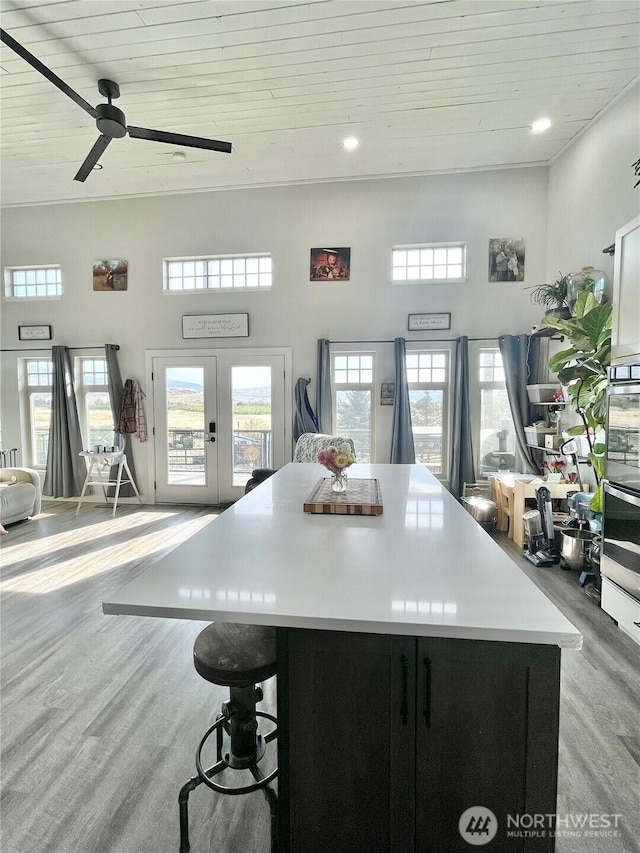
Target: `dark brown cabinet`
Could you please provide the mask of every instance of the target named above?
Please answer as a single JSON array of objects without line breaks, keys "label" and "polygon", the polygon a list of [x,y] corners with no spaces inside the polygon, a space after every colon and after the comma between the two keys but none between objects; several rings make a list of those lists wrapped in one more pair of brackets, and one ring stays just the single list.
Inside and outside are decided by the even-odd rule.
[{"label": "dark brown cabinet", "polygon": [[290,629],[278,629],[278,677],[280,836],[281,853],[445,853],[470,850],[457,825],[465,809],[484,805],[496,815],[499,830],[487,850],[512,852],[553,851],[553,838],[518,838],[507,835],[507,815],[554,813],[556,793],[559,672],[558,647],[497,642]]}]

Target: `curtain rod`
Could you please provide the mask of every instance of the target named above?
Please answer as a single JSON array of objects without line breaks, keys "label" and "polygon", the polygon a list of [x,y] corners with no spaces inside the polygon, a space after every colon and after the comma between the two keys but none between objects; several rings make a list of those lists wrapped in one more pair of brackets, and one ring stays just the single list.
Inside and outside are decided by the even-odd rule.
[{"label": "curtain rod", "polygon": [[[394,344],[394,339],[388,340],[329,340],[330,344]],[[458,338],[441,338],[415,339],[405,339],[407,343],[420,342],[455,342]],[[493,337],[472,338],[468,338],[469,341],[488,341],[497,340],[500,336],[491,336]]]},{"label": "curtain rod", "polygon": [[[0,352],[22,352],[45,351],[50,351],[53,347],[26,347],[22,348],[4,348],[0,349]],[[105,344],[100,345],[80,346],[68,347],[69,350],[105,349]],[[120,350],[120,345],[113,345],[116,350]]]}]

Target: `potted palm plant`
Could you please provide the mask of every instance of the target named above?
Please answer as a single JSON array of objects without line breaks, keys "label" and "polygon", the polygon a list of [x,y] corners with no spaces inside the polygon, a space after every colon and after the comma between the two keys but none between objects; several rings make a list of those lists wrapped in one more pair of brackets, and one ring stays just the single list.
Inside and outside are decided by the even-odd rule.
[{"label": "potted palm plant", "polygon": [[530,295],[531,301],[546,309],[544,317],[553,316],[563,319],[567,319],[571,316],[567,302],[569,275],[564,275],[559,271],[559,278],[551,283],[540,284],[530,288],[525,288],[531,291]]}]

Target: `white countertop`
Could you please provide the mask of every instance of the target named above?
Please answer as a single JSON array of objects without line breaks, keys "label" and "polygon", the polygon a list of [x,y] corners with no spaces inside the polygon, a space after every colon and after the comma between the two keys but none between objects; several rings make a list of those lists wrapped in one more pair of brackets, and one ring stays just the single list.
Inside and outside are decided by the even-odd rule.
[{"label": "white countertop", "polygon": [[349,477],[376,477],[380,480],[384,513],[380,516],[306,515],[301,507],[319,478],[329,473],[319,464],[290,463],[102,604],[105,613],[234,622],[341,631],[525,642],[581,648],[581,634],[447,491],[422,465],[353,465]]}]

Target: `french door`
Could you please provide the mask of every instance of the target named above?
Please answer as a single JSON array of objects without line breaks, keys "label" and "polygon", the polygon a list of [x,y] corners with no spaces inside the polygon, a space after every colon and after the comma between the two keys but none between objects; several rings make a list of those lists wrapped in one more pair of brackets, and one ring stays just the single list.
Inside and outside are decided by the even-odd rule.
[{"label": "french door", "polygon": [[152,379],[155,434],[155,494],[157,502],[208,504],[213,505],[230,502],[240,497],[254,468],[281,467],[285,461],[285,412],[287,408],[285,397],[285,356],[260,354],[247,351],[220,350],[212,354],[156,356],[152,360]]}]

